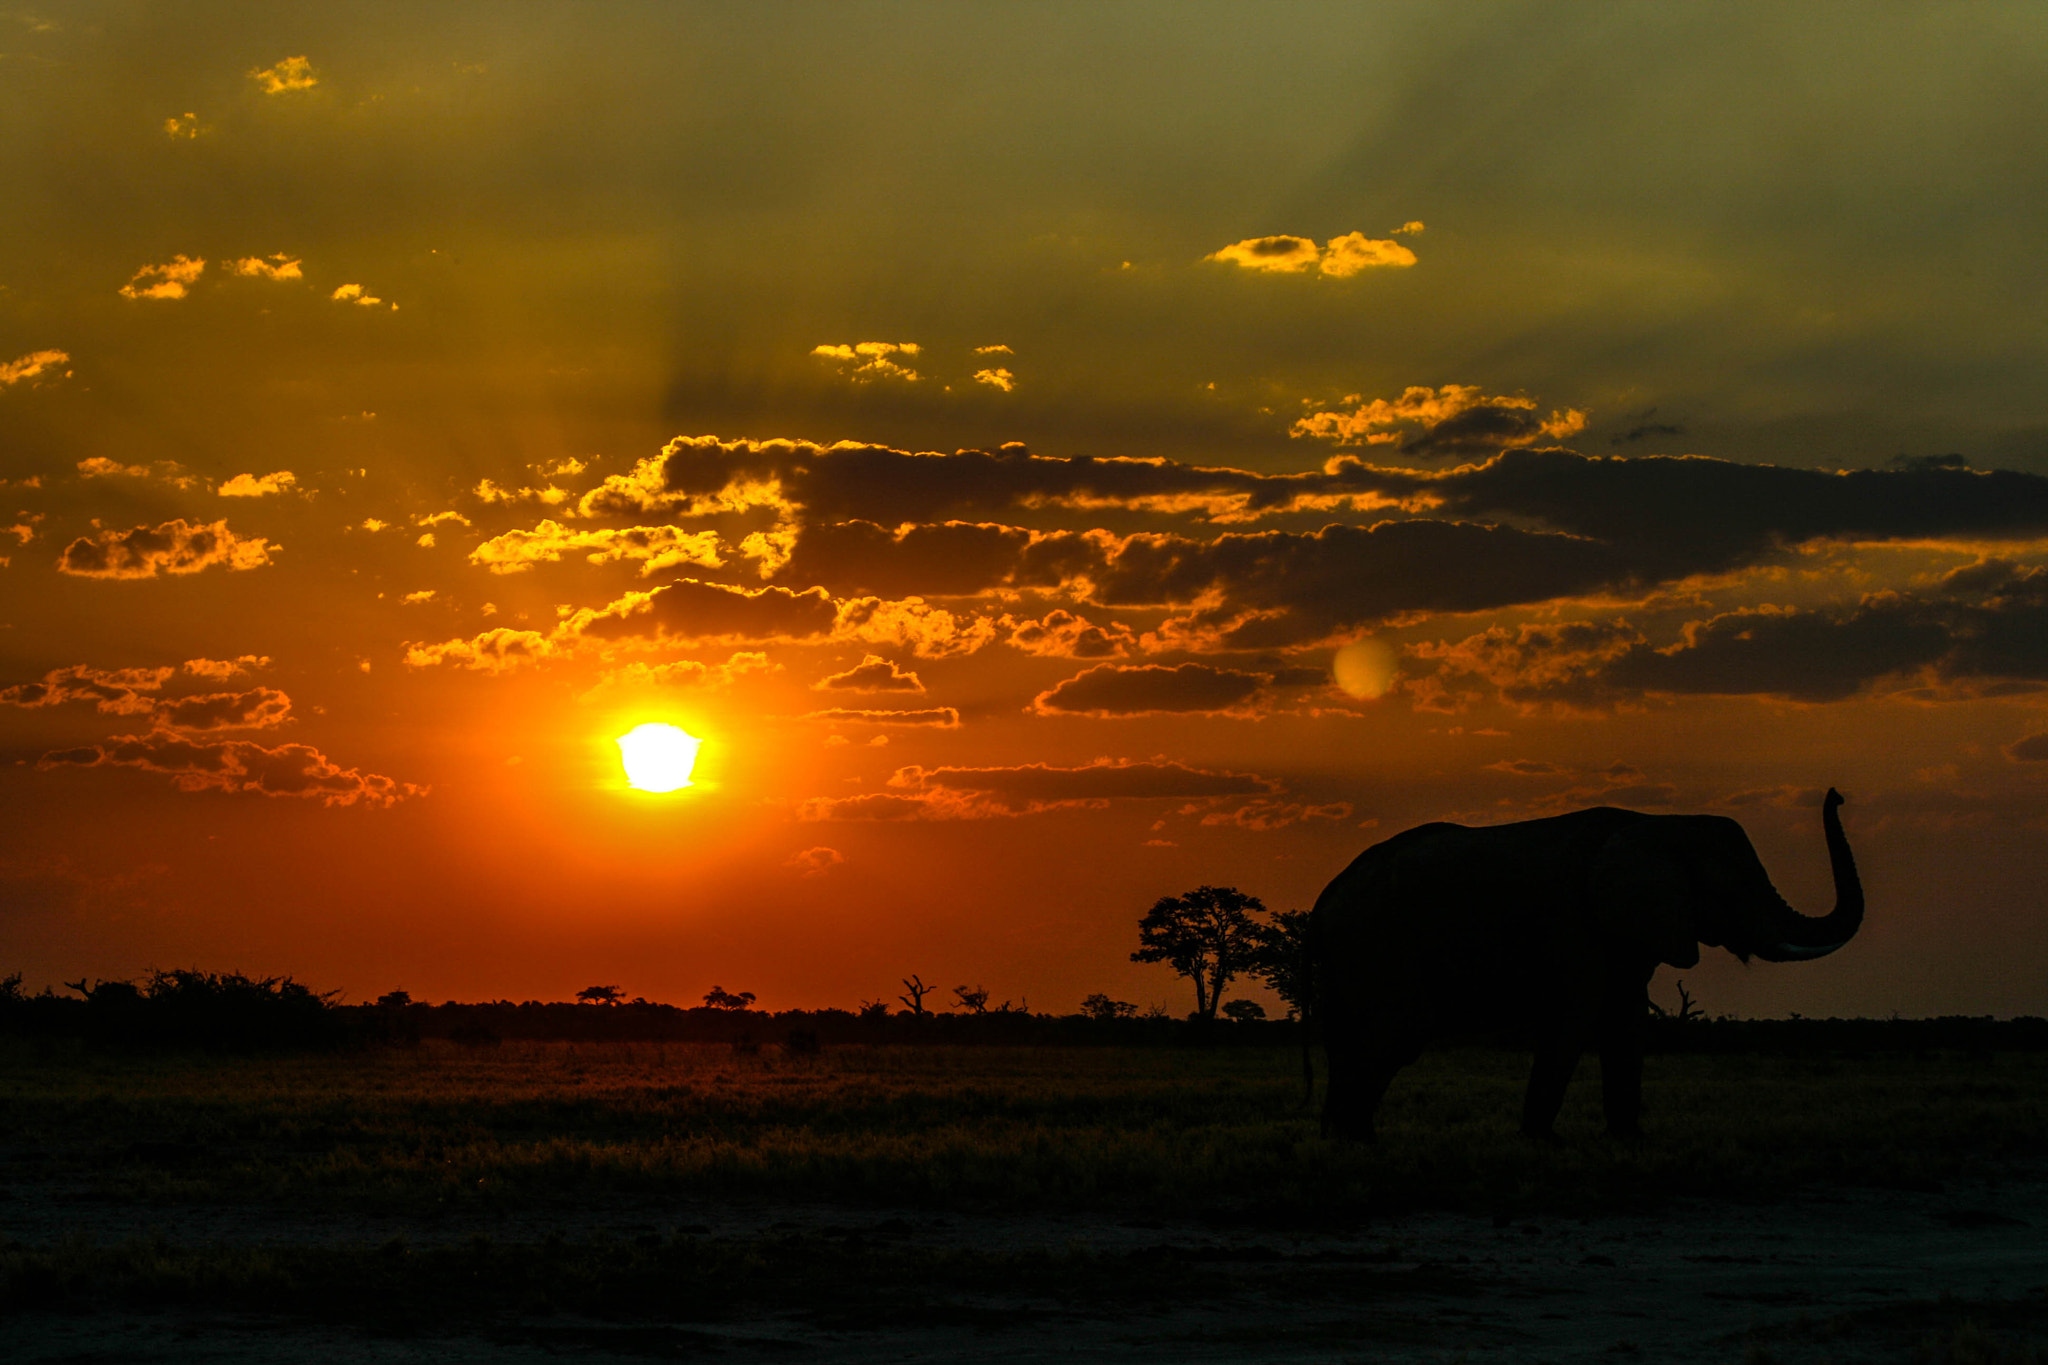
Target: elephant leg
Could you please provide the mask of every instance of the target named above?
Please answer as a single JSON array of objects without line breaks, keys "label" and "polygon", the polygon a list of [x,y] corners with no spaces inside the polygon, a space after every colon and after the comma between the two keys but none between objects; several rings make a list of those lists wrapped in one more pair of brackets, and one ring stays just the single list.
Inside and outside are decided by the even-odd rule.
[{"label": "elephant leg", "polygon": [[1525,1099],[1521,1130],[1525,1137],[1548,1140],[1553,1138],[1555,1121],[1561,1109],[1569,1082],[1577,1066],[1583,1047],[1577,1037],[1549,1037],[1539,1042]]},{"label": "elephant leg", "polygon": [[1327,1048],[1328,1072],[1322,1127],[1323,1136],[1365,1142],[1376,1141],[1374,1119],[1378,1108],[1395,1074],[1419,1055],[1419,1049],[1376,1042],[1345,1049]]},{"label": "elephant leg", "polygon": [[1646,981],[1639,984],[1632,979],[1618,984],[1615,992],[1604,1002],[1598,1025],[1598,1046],[1601,1063],[1603,1104],[1609,1135],[1619,1138],[1641,1137],[1640,1119],[1642,1098],[1644,1016],[1647,1012]]}]

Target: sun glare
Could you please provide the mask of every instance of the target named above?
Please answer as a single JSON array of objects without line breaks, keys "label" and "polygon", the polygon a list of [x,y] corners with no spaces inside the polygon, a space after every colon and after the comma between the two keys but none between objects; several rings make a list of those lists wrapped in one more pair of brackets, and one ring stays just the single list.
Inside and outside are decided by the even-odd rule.
[{"label": "sun glare", "polygon": [[692,785],[691,777],[701,740],[676,726],[664,723],[643,723],[617,738],[628,786],[640,790],[655,793],[672,792]]}]

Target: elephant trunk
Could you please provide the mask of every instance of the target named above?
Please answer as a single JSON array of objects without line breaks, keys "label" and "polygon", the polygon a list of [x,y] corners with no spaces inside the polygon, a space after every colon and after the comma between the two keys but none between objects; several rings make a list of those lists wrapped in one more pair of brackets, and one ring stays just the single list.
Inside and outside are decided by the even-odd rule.
[{"label": "elephant trunk", "polygon": [[1808,960],[1826,955],[1846,944],[1859,928],[1864,914],[1864,897],[1855,863],[1837,812],[1844,799],[1830,787],[1823,804],[1823,822],[1837,899],[1832,913],[1813,919],[1799,914],[1779,899],[1777,915],[1772,916],[1770,934],[1775,941],[1757,949],[1755,956],[1772,962]]}]

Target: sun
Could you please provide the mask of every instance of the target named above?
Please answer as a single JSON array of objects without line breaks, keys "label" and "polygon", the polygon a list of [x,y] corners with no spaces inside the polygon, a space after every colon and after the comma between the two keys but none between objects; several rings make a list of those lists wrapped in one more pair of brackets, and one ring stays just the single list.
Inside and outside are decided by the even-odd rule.
[{"label": "sun", "polygon": [[651,722],[639,725],[617,739],[627,783],[631,788],[654,793],[672,792],[692,785],[691,776],[701,741],[673,724]]}]

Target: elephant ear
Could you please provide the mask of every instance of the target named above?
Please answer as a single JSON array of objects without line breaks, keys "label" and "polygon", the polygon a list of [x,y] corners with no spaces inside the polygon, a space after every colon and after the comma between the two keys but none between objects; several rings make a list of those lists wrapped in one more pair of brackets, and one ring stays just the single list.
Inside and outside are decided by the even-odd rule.
[{"label": "elephant ear", "polygon": [[1632,956],[1688,969],[1699,962],[1699,930],[1704,909],[1702,890],[1687,870],[1670,828],[1652,817],[1631,823],[1611,835],[1594,858],[1589,889],[1594,926],[1604,942],[1621,948]]}]

